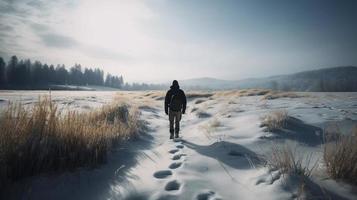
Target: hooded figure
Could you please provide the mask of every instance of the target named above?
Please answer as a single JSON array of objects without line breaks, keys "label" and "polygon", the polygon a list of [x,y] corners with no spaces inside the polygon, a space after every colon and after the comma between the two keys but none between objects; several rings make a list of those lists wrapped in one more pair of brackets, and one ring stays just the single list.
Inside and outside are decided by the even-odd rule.
[{"label": "hooded figure", "polygon": [[170,88],[167,92],[165,99],[165,111],[166,115],[169,115],[170,129],[170,139],[173,139],[175,132],[175,138],[179,138],[180,123],[180,119],[181,121],[182,114],[185,114],[186,106],[187,102],[186,97],[184,91],[180,89],[179,85],[177,80],[174,80],[171,87]]}]

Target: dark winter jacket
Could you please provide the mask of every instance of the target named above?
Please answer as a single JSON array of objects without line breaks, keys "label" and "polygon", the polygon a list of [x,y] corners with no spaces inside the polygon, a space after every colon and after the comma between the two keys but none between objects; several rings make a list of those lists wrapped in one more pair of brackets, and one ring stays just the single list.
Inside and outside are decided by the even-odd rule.
[{"label": "dark winter jacket", "polygon": [[165,99],[165,113],[167,114],[170,107],[170,105],[169,105],[173,95],[179,95],[176,97],[180,98],[180,99],[182,103],[182,113],[185,113],[187,101],[184,91],[180,89],[178,83],[177,85],[173,85],[169,88],[171,89],[167,91]]}]

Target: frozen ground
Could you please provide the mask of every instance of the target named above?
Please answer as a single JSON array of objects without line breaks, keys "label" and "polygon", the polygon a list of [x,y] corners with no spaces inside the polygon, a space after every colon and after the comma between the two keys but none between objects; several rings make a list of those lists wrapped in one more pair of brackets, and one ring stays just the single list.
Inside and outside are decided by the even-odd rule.
[{"label": "frozen ground", "polygon": [[[114,150],[108,163],[92,170],[80,170],[60,175],[46,175],[30,178],[13,187],[13,191],[9,191],[9,198],[34,199],[130,199],[134,200],[149,199],[195,199],[199,200],[228,199],[296,199],[304,196],[308,199],[357,199],[357,191],[355,187],[329,179],[325,174],[322,159],[321,136],[323,128],[332,123],[338,125],[348,135],[357,121],[357,93],[304,93],[305,97],[297,98],[284,98],[272,100],[262,100],[262,96],[238,97],[231,95],[215,95],[211,97],[190,99],[188,103],[187,114],[183,115],[181,139],[174,141],[168,140],[168,120],[163,111],[162,93],[136,92],[121,92],[122,95],[137,103],[142,114],[142,119],[148,121],[148,131],[137,140],[131,141],[120,149]],[[311,153],[318,165],[305,189],[301,193],[298,179],[269,170],[260,159],[261,155],[267,154],[272,144],[279,145],[286,143],[293,145],[304,154]],[[52,92],[51,98],[61,105],[62,110],[71,109],[88,110],[110,102],[116,92],[62,92]],[[289,115],[300,120],[298,125],[286,135],[277,137],[263,130],[260,126],[262,117],[275,110],[287,110]],[[9,100],[19,100],[28,106],[36,101],[41,92],[25,92],[0,92],[0,108],[4,108]]]}]

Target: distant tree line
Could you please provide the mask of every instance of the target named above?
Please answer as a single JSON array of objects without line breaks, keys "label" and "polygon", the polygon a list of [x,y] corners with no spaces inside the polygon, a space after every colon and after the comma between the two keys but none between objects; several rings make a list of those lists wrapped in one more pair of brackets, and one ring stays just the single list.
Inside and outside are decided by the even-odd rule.
[{"label": "distant tree line", "polygon": [[343,66],[341,67],[336,67],[324,69],[309,71],[290,75],[282,76],[270,81],[270,83],[266,84],[263,82],[267,87],[275,90],[290,91],[300,91],[323,92],[357,92],[357,67],[351,66]]},{"label": "distant tree line", "polygon": [[98,68],[92,69],[87,67],[83,68],[80,64],[76,64],[68,70],[64,65],[57,65],[56,67],[53,65],[44,64],[38,61],[33,62],[29,59],[23,60],[19,60],[16,56],[12,56],[7,64],[1,56],[0,59],[0,88],[7,88],[10,86],[18,88],[30,88],[34,86],[61,85],[80,85],[78,86],[91,85],[104,86],[118,88],[122,88],[124,84],[123,77],[121,76],[116,76],[108,74],[104,80],[104,72]]},{"label": "distant tree line", "polygon": [[163,84],[152,84],[140,83],[136,83],[128,84],[130,83],[126,83],[123,85],[123,89],[126,90],[162,90],[167,88],[167,86]]}]

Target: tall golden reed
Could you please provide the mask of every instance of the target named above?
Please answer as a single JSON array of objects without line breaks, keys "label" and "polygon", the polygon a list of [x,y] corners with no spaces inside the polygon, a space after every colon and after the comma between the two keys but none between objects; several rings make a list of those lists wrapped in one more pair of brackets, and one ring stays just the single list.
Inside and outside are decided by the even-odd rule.
[{"label": "tall golden reed", "polygon": [[114,144],[127,139],[135,135],[138,131],[139,124],[138,119],[138,111],[125,104],[112,103],[114,104],[104,106],[100,109],[88,112],[81,113],[77,111],[70,111],[63,113],[59,111],[57,105],[46,98],[40,98],[38,102],[30,108],[25,109],[22,104],[10,103],[0,117],[0,186],[10,181],[17,180],[27,176],[33,175],[45,172],[49,172],[74,169],[78,167],[87,167],[94,166],[99,163],[105,162],[109,150]]}]

